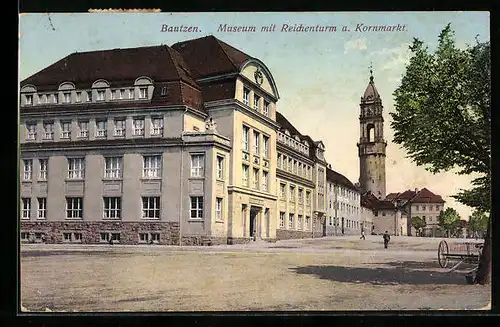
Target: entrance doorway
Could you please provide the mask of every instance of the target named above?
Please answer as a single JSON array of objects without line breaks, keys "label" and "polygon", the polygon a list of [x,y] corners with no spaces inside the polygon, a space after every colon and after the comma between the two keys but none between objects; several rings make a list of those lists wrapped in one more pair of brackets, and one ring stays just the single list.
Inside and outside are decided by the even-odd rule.
[{"label": "entrance doorway", "polygon": [[250,238],[251,237],[255,239],[257,236],[259,228],[258,223],[258,215],[262,209],[263,208],[252,206],[251,205],[250,212],[249,231]]}]

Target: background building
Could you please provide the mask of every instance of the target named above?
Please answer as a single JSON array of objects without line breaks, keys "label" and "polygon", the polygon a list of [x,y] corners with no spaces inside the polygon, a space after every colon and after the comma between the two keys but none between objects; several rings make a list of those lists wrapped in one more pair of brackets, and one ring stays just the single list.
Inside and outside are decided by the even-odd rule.
[{"label": "background building", "polygon": [[327,168],[327,196],[328,200],[327,204],[326,235],[342,235],[361,234],[361,230],[365,229],[365,233],[369,233],[371,229],[371,223],[365,224],[362,218],[361,205],[361,195],[358,188],[349,181],[346,177],[330,168]]}]

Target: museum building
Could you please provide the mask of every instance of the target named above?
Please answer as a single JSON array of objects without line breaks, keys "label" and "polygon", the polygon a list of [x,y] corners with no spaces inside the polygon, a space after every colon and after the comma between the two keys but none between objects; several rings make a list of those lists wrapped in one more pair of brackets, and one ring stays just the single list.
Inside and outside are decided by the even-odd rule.
[{"label": "museum building", "polygon": [[[272,241],[280,237],[282,209],[290,217],[291,207],[278,205],[278,190],[284,180],[289,191],[292,181],[296,186],[293,230],[313,232],[324,225],[326,175],[322,144],[307,137],[287,135],[291,128],[280,126],[287,120],[275,110],[279,95],[273,76],[263,62],[244,53],[212,36],[208,36],[174,44],[133,48],[73,53],[22,81],[20,87],[20,135],[21,153],[20,228],[22,241],[35,240],[50,243],[106,243],[111,241],[127,244],[151,243],[166,244],[234,244],[258,239]],[[282,158],[287,153],[286,171]]]}]

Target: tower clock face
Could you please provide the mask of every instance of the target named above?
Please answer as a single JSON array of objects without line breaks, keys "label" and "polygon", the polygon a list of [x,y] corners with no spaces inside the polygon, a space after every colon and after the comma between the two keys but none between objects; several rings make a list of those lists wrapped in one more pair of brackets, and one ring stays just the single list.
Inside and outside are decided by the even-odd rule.
[{"label": "tower clock face", "polygon": [[263,83],[263,75],[260,69],[257,69],[254,74],[254,77],[257,84],[260,85]]}]

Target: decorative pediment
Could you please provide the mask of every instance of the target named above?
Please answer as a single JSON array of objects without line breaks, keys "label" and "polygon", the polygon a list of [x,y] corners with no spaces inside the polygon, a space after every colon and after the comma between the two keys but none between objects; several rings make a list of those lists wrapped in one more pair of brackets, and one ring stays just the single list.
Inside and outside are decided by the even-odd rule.
[{"label": "decorative pediment", "polygon": [[146,76],[142,76],[138,78],[137,78],[134,83],[135,86],[146,85],[148,85],[153,84],[153,80],[150,78]]},{"label": "decorative pediment", "polygon": [[73,90],[75,89],[75,85],[71,82],[64,82],[60,84],[58,90]]},{"label": "decorative pediment", "polygon": [[92,84],[92,88],[108,88],[110,86],[109,82],[103,79],[99,79]]},{"label": "decorative pediment", "polygon": [[284,131],[285,135],[290,136],[291,135],[289,131],[287,130]]},{"label": "decorative pediment", "polygon": [[21,93],[32,93],[37,92],[37,90],[35,86],[31,84],[28,84],[24,86],[21,89]]},{"label": "decorative pediment", "polygon": [[267,92],[272,95],[276,98],[280,98],[279,97],[278,91],[273,77],[268,68],[258,59],[252,58],[243,63],[240,67],[240,74],[242,75]]}]

